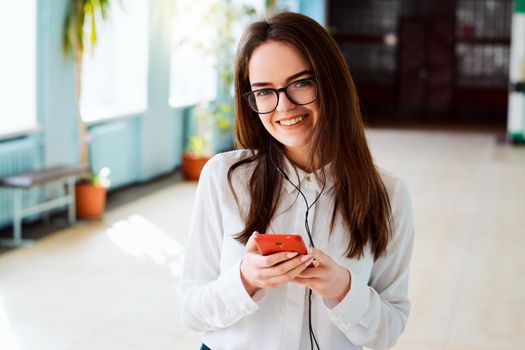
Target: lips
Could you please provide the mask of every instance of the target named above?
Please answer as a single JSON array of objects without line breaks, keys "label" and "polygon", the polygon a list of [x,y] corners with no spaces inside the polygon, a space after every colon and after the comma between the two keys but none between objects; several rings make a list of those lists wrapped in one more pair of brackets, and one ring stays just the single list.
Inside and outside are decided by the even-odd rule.
[{"label": "lips", "polygon": [[280,125],[285,126],[293,126],[300,123],[301,122],[309,115],[305,114],[303,115],[301,115],[289,118],[282,119],[277,121]]}]

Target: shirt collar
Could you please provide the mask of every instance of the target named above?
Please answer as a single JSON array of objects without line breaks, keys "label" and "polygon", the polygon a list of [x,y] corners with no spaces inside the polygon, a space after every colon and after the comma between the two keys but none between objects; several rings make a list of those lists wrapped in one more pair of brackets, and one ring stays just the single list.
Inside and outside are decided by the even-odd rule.
[{"label": "shirt collar", "polygon": [[[319,194],[323,190],[323,184],[317,180],[316,174],[320,174],[321,170],[319,170],[309,173],[294,165],[288,158],[284,157],[284,166],[283,171],[288,177],[291,182],[298,187],[301,188],[301,184],[305,184],[312,183]],[[325,191],[331,188],[334,184],[333,174],[331,168],[331,163],[329,163],[323,167],[326,175],[326,183],[324,187]],[[290,182],[283,179],[284,186],[288,193],[292,193],[297,190]]]}]

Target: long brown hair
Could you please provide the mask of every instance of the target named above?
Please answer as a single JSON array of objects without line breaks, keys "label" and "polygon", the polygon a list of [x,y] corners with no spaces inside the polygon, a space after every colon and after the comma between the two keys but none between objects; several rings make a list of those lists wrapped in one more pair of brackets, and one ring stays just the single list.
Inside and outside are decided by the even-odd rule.
[{"label": "long brown hair", "polygon": [[[331,220],[331,231],[339,214],[350,237],[346,254],[350,258],[361,258],[368,243],[375,259],[384,254],[392,234],[391,210],[387,192],[378,172],[375,167],[366,141],[357,93],[347,65],[335,41],[317,22],[303,15],[295,13],[280,13],[266,20],[253,23],[248,27],[239,43],[234,70],[235,102],[235,147],[253,150],[251,156],[232,165],[228,172],[228,179],[231,190],[237,199],[231,180],[234,170],[243,165],[254,164],[253,172],[249,181],[249,190],[251,202],[245,218],[246,227],[235,238],[245,245],[253,231],[265,232],[277,209],[283,180],[275,169],[274,162],[280,166],[284,164],[283,146],[277,141],[269,142],[270,137],[259,118],[242,97],[242,93],[250,90],[248,64],[254,49],[269,40],[281,41],[292,45],[310,64],[318,85],[318,98],[320,117],[312,134],[310,142],[309,164],[316,167],[330,163],[334,185],[334,208]],[[326,181],[325,173],[321,170],[320,181]]]}]

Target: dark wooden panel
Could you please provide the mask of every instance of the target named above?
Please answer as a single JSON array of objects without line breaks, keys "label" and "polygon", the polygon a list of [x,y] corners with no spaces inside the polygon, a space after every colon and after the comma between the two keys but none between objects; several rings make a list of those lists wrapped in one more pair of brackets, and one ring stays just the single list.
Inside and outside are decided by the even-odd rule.
[{"label": "dark wooden panel", "polygon": [[490,109],[493,113],[506,114],[508,98],[508,87],[480,87],[472,86],[470,87],[459,87],[456,89],[455,104],[458,112],[469,110],[478,110],[481,114]]},{"label": "dark wooden panel", "polygon": [[391,109],[395,107],[397,98],[395,85],[383,85],[370,83],[360,82],[355,85],[356,86],[360,100],[362,104],[366,109],[370,109],[374,110],[378,109],[377,107],[389,108]]},{"label": "dark wooden panel", "polygon": [[409,18],[401,21],[400,26],[400,33],[399,74],[400,82],[399,103],[404,108],[422,108],[425,98],[425,81],[428,76],[428,71],[426,67],[427,26],[425,22],[418,19],[413,19]]},{"label": "dark wooden panel", "polygon": [[429,73],[428,78],[427,93],[427,106],[432,110],[440,109],[445,110],[450,109],[452,101],[452,96],[454,76],[454,23],[453,19],[437,19],[428,22],[429,29],[428,44],[428,69]]},{"label": "dark wooden panel", "polygon": [[402,110],[413,110],[419,112],[437,110],[446,110],[451,108],[454,73],[454,19],[419,17],[401,18],[400,29],[400,51],[399,60],[400,94],[399,103]]}]

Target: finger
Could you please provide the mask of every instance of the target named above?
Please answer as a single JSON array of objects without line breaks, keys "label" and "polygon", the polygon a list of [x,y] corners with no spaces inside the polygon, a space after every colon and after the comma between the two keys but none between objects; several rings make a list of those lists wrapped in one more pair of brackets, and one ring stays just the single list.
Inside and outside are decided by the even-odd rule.
[{"label": "finger", "polygon": [[321,278],[325,272],[317,268],[307,268],[296,277],[301,278],[308,279],[315,278]]},{"label": "finger", "polygon": [[313,258],[309,259],[306,262],[302,261],[300,262],[303,262],[288,272],[286,275],[287,280],[292,280],[299,275],[305,271],[311,264],[313,260]]},{"label": "finger", "polygon": [[[284,276],[288,274],[291,271],[298,267],[302,267],[301,271],[313,262],[313,257],[308,255],[304,256],[298,256],[273,266],[273,267],[266,269],[269,277]],[[286,279],[289,280],[290,278]]]},{"label": "finger", "polygon": [[254,231],[247,242],[245,247],[244,252],[259,252],[259,251],[255,242],[255,237],[257,233],[257,231]]},{"label": "finger", "polygon": [[259,260],[258,258],[257,266],[264,268],[265,267],[271,267],[275,265],[295,257],[299,254],[296,252],[278,252],[280,253],[275,253],[270,255],[264,256],[260,256]]},{"label": "finger", "polygon": [[288,271],[284,274],[278,276],[272,277],[268,280],[272,283],[277,284],[282,284],[286,282],[288,282],[292,280],[307,268],[312,262],[313,258],[311,258],[305,262],[299,260],[299,264]]},{"label": "finger", "polygon": [[313,281],[316,281],[316,279],[308,279],[297,277],[295,277],[291,282],[299,284],[306,286],[304,287],[312,288],[313,284]]}]

